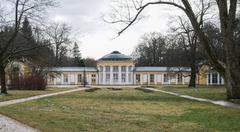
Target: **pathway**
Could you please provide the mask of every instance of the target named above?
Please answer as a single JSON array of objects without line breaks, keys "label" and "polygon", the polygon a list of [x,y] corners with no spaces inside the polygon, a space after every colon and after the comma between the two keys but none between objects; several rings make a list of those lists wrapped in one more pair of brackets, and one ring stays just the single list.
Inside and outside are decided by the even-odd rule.
[{"label": "pathway", "polygon": [[[26,125],[8,117],[1,115],[0,116],[0,132],[35,132],[39,131]],[[69,93],[85,90],[90,88],[77,88],[77,89],[65,91],[54,93],[49,94],[41,95],[30,97],[19,99],[12,100],[3,102],[0,102],[0,107],[10,105],[24,102],[34,100],[43,98],[53,96]]]},{"label": "pathway", "polygon": [[236,108],[240,109],[240,105],[238,104],[233,103],[228,101],[220,100],[221,101],[216,101],[208,99],[194,97],[186,95],[182,95],[177,93],[171,92],[166,91],[152,88],[142,88],[145,89],[150,90],[156,92],[161,92],[163,93],[172,95],[187,99],[194,100],[202,102],[206,102],[211,103],[217,105],[223,106],[225,107]]}]

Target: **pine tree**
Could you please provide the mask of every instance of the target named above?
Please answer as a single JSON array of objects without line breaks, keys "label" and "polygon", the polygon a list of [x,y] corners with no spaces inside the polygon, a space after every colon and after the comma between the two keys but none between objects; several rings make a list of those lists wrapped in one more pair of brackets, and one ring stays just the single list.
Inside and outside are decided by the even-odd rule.
[{"label": "pine tree", "polygon": [[74,43],[73,52],[74,61],[77,65],[81,66],[82,65],[81,62],[82,58],[81,55],[78,44],[76,42]]},{"label": "pine tree", "polygon": [[21,30],[22,33],[26,39],[33,39],[32,30],[32,28],[27,17],[26,16],[23,22],[23,24]]}]

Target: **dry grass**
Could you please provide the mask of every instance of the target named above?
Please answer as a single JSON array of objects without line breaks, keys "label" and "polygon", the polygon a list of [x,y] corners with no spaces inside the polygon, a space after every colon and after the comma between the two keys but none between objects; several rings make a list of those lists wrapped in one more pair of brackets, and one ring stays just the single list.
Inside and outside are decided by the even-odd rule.
[{"label": "dry grass", "polygon": [[33,96],[45,94],[57,92],[68,90],[69,90],[71,89],[63,88],[48,88],[50,89],[42,90],[8,90],[8,94],[6,95],[0,95],[0,102],[11,100],[16,99],[24,98]]},{"label": "dry grass", "polygon": [[169,91],[186,95],[190,95],[191,96],[203,98],[215,100],[225,100],[226,98],[226,89],[222,86],[212,86],[206,87],[203,86],[195,88],[190,88],[186,86],[182,85],[183,86],[179,85],[177,86],[171,85],[173,86],[155,86],[155,88],[167,91]]},{"label": "dry grass", "polygon": [[106,89],[95,90],[97,91],[88,92],[84,91],[66,94],[37,100],[20,104],[0,108],[0,113],[7,115],[42,131],[48,132],[61,131],[114,131],[118,132],[123,131],[144,131],[148,132],[153,131],[176,131],[180,132],[193,131],[236,131],[240,130],[240,119],[239,117],[240,111],[236,109],[231,109],[213,105],[184,99],[159,93],[146,93],[142,91],[131,89],[114,90]]}]

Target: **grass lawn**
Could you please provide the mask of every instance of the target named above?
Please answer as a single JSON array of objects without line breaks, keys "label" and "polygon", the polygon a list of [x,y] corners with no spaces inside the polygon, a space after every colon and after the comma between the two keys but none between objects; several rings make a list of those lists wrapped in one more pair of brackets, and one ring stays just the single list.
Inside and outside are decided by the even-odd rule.
[{"label": "grass lawn", "polygon": [[201,86],[196,88],[189,88],[186,86],[179,86],[181,85],[176,86],[172,85],[173,86],[155,86],[155,88],[162,90],[169,91],[186,95],[197,97],[209,99],[216,100],[225,100],[226,98],[226,91],[225,87],[221,86],[212,86],[206,87]]},{"label": "grass lawn", "polygon": [[6,95],[0,95],[0,102],[11,100],[16,99],[28,97],[39,95],[51,93],[58,92],[66,90],[71,90],[68,88],[69,89],[65,88],[48,88],[50,89],[42,90],[8,90],[8,94]]},{"label": "grass lawn", "polygon": [[114,90],[108,89],[82,91],[56,96],[41,99],[14,105],[6,106],[0,108],[0,113],[9,116],[29,125],[42,131],[48,132],[67,131],[111,131],[118,132],[127,131],[134,132],[143,131],[147,132],[156,131],[176,131],[180,132],[197,131],[201,132],[204,131],[217,131],[236,132],[240,130],[240,110],[236,109],[226,108],[206,103],[188,100],[177,97],[164,94],[161,93],[145,92],[133,89]]}]

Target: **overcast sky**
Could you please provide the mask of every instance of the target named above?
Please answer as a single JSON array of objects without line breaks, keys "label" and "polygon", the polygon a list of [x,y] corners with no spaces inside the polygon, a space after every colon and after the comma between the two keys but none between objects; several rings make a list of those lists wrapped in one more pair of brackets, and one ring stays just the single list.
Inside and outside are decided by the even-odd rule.
[{"label": "overcast sky", "polygon": [[59,21],[67,23],[72,27],[73,32],[76,36],[79,42],[79,46],[83,57],[89,57],[93,58],[98,59],[104,55],[112,51],[117,50],[125,54],[130,55],[138,43],[142,35],[147,32],[160,32],[164,34],[168,29],[169,17],[177,13],[175,10],[170,11],[169,8],[163,7],[159,8],[159,6],[147,9],[144,13],[146,17],[141,21],[129,29],[125,32],[119,37],[115,38],[117,35],[117,31],[114,25],[108,24],[103,21],[102,16],[108,14],[111,10],[110,6],[111,0],[59,0],[60,4],[60,7],[50,10],[50,18],[56,21]]}]

